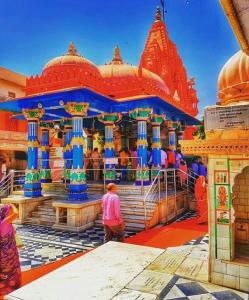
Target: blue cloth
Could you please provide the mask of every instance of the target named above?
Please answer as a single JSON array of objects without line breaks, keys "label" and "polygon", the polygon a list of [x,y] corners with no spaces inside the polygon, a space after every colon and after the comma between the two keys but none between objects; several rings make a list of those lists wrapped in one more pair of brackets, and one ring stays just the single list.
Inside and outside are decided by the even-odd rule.
[{"label": "blue cloth", "polygon": [[197,162],[193,162],[195,163],[192,163],[191,168],[194,173],[199,174],[199,166]]},{"label": "blue cloth", "polygon": [[201,176],[202,176],[206,177],[207,175],[207,169],[205,165],[203,164],[199,164],[199,173],[197,173]]}]

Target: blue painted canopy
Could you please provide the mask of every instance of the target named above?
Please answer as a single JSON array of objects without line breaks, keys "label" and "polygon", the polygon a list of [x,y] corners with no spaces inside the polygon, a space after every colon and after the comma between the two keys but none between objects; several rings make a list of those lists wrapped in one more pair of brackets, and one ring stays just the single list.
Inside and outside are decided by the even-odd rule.
[{"label": "blue painted canopy", "polygon": [[34,108],[41,107],[45,109],[45,114],[41,120],[59,120],[66,117],[71,117],[64,109],[62,106],[68,102],[88,102],[89,104],[88,116],[91,117],[103,112],[120,112],[126,115],[131,110],[140,107],[148,107],[153,108],[153,113],[166,114],[168,120],[179,121],[185,122],[188,125],[196,125],[201,124],[199,120],[187,114],[171,104],[166,102],[160,98],[152,96],[120,102],[92,91],[87,88],[77,88],[68,90],[60,91],[16,99],[0,103],[0,110],[10,111],[14,113],[16,119],[24,119],[22,112],[22,108]]}]

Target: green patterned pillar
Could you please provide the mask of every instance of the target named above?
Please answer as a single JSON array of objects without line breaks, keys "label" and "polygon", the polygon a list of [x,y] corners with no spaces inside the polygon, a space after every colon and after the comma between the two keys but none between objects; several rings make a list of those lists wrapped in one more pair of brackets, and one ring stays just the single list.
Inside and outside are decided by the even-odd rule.
[{"label": "green patterned pillar", "polygon": [[169,148],[172,150],[176,150],[176,134],[177,122],[171,121],[172,120],[167,120],[166,123],[168,129],[169,143]]},{"label": "green patterned pillar", "polygon": [[41,185],[39,169],[38,162],[38,150],[39,146],[38,139],[38,124],[40,119],[44,113],[44,109],[23,109],[22,112],[24,116],[28,122],[28,159],[25,179],[24,190],[24,195],[27,197],[41,197]]},{"label": "green patterned pillar", "polygon": [[161,143],[160,126],[165,119],[165,115],[153,114],[151,115],[152,133],[152,176],[153,178],[157,176],[158,172],[161,168],[162,167],[161,160]]},{"label": "green patterned pillar", "polygon": [[148,160],[148,153],[147,149],[148,145],[147,138],[147,122],[149,118],[152,113],[152,109],[150,108],[137,108],[129,112],[129,116],[137,121],[137,132],[138,136],[137,141],[138,163],[138,165],[136,175],[136,185],[149,185],[150,183],[149,177]]},{"label": "green patterned pillar", "polygon": [[113,128],[115,123],[120,121],[122,117],[121,114],[117,113],[104,113],[98,116],[98,120],[105,125],[105,147],[104,145],[105,153],[105,159],[107,163],[105,163],[105,170],[106,172],[105,177],[106,183],[116,182],[115,181],[116,175],[115,168],[115,164],[109,163],[108,164],[108,159],[110,159],[114,157],[115,152],[114,148],[113,135]]},{"label": "green patterned pillar", "polygon": [[72,167],[70,175],[70,184],[68,185],[69,191],[69,200],[74,202],[77,201],[83,201],[88,199],[87,194],[86,175],[84,167],[84,149],[83,144],[84,146],[83,127],[83,118],[87,113],[89,105],[88,103],[80,102],[69,102],[65,105],[65,109],[72,117],[72,124],[73,128],[71,144],[72,148]]},{"label": "green patterned pillar", "polygon": [[50,164],[50,160],[49,162],[50,155],[49,136],[49,129],[53,127],[53,123],[51,122],[46,122],[42,121],[41,123],[40,121],[40,127],[42,131],[41,142],[41,148],[40,146],[41,154],[41,167],[40,174],[41,182],[43,183],[47,183],[52,182]]}]

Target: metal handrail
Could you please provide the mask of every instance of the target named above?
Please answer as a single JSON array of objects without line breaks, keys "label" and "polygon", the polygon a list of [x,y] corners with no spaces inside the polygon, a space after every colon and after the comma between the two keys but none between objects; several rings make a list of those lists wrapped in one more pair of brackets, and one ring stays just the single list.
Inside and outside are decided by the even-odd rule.
[{"label": "metal handrail", "polygon": [[[169,184],[173,184],[173,188],[175,200],[176,200],[177,188],[178,180],[177,181],[178,175],[180,178],[180,174],[184,174],[186,177],[186,182],[181,182],[181,187],[189,193],[194,193],[194,188],[196,180],[196,177],[195,177],[184,171],[180,169],[170,168],[168,169],[162,170],[158,170],[157,174],[153,180],[150,187],[145,195],[144,200],[143,198],[144,212],[144,218],[145,230],[147,230],[147,203],[156,203],[156,201],[160,201],[162,192],[165,191],[166,201],[166,205],[167,207],[168,193],[168,188]],[[161,183],[162,174],[164,177],[164,181],[165,185],[163,190],[162,181]],[[176,201],[175,202],[175,213],[177,210]],[[172,181],[169,180],[172,179]]]},{"label": "metal handrail", "polygon": [[[145,230],[147,230],[147,206],[146,208],[147,199],[149,199],[151,193],[154,201],[154,194],[155,196],[157,192],[156,189],[158,183],[160,186],[160,177],[162,170],[158,170],[158,172],[154,179],[153,180],[143,200],[144,212],[144,218]],[[159,198],[160,196],[160,187],[159,189]]]}]

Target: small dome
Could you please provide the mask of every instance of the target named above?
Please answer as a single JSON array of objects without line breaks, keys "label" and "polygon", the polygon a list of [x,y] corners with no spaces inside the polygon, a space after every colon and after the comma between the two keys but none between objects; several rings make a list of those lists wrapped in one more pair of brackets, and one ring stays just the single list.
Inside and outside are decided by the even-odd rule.
[{"label": "small dome", "polygon": [[239,51],[229,59],[223,67],[219,75],[218,82],[218,94],[221,104],[224,105],[228,104],[248,100],[249,102],[249,56],[242,52],[243,51]]},{"label": "small dome", "polygon": [[114,53],[114,57],[110,63],[105,65],[99,66],[99,70],[105,87],[106,94],[114,98],[132,97],[133,96],[148,95],[167,96],[169,95],[169,91],[163,80],[157,75],[143,68],[123,63],[120,53],[119,48],[115,47]]},{"label": "small dome", "polygon": [[81,71],[81,72],[85,71],[94,76],[100,76],[98,68],[90,61],[80,55],[75,47],[74,43],[70,43],[69,48],[67,54],[51,59],[45,66],[43,70],[43,75],[47,75],[51,73],[56,73],[61,71],[75,69],[75,67]]}]

